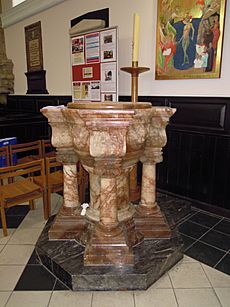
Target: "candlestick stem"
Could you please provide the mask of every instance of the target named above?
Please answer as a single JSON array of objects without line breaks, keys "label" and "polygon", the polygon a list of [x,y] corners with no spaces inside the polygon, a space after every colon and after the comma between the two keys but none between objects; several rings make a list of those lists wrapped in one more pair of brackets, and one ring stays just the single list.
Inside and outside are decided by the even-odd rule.
[{"label": "candlestick stem", "polygon": [[138,102],[138,80],[139,74],[149,70],[149,68],[145,67],[138,67],[138,61],[132,61],[132,67],[122,67],[121,70],[127,72],[131,74],[131,100],[134,104]]}]

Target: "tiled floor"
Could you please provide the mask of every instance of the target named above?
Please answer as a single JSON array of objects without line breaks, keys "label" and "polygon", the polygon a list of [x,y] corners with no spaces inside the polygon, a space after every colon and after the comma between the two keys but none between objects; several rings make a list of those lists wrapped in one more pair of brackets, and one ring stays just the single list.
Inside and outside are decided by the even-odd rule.
[{"label": "tiled floor", "polygon": [[[45,269],[37,263],[36,258],[33,252],[36,241],[45,224],[42,215],[42,206],[38,203],[35,211],[26,212],[26,207],[15,207],[8,212],[8,224],[11,228],[8,237],[3,237],[0,230],[0,307],[60,307],[116,307],[120,306],[133,307],[221,307],[230,307],[230,222],[226,219],[197,210],[193,210],[191,215],[178,225],[185,244],[185,257],[166,274],[146,291],[100,292],[71,292],[64,285]],[[54,194],[52,199],[53,205],[53,213],[57,212],[61,204],[61,196]]]}]

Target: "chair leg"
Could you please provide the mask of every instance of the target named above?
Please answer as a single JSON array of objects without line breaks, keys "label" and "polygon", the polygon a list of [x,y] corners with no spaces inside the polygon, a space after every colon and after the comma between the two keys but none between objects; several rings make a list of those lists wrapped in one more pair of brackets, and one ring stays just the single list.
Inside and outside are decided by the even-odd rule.
[{"label": "chair leg", "polygon": [[7,228],[6,220],[5,209],[3,205],[0,205],[1,207],[1,219],[2,223],[3,235],[6,236],[8,235]]},{"label": "chair leg", "polygon": [[48,188],[47,193],[47,211],[48,219],[51,215],[51,192]]},{"label": "chair leg", "polygon": [[30,208],[31,210],[35,210],[35,204],[34,200],[30,200],[29,203]]},{"label": "chair leg", "polygon": [[44,218],[46,221],[49,217],[48,205],[47,194],[49,193],[45,192],[43,194],[43,208]]}]

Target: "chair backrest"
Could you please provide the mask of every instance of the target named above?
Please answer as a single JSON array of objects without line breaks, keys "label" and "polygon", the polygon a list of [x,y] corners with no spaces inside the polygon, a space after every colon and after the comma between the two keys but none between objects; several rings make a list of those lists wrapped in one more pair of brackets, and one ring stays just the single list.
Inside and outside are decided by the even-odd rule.
[{"label": "chair backrest", "polygon": [[45,168],[44,161],[43,159],[39,159],[33,161],[15,165],[16,166],[11,166],[0,168],[0,182],[3,183],[8,184],[8,179],[12,179],[16,178],[16,181],[25,178],[38,176],[41,177],[41,184],[44,189],[46,184],[45,179]]},{"label": "chair backrest", "polygon": [[[9,145],[10,157],[10,161],[11,165],[14,165],[29,162],[37,159],[41,159],[42,157],[42,147],[41,140],[36,140],[38,141],[32,141],[32,142]],[[15,155],[17,155],[16,162],[14,159]]]},{"label": "chair backrest", "polygon": [[[55,176],[50,176],[52,173],[57,174],[57,172],[62,173],[63,166],[62,163],[61,163],[56,160],[56,156],[53,157],[46,157],[45,160],[46,179],[46,181],[49,186],[56,183],[54,182],[60,182],[60,180],[58,180],[62,177],[60,175],[58,179],[57,177],[57,181],[55,180]],[[63,176],[62,178],[62,184],[63,182]]]},{"label": "chair backrest", "polygon": [[88,190],[89,184],[89,175],[86,170],[85,170],[80,162],[77,163],[77,167],[78,185],[79,199],[82,204],[84,201],[88,201],[85,199],[87,188]]},{"label": "chair backrest", "polygon": [[54,157],[56,156],[56,152],[54,147],[52,145],[50,140],[48,139],[43,139],[42,141],[41,139],[42,149],[42,154],[43,158],[48,157]]},{"label": "chair backrest", "polygon": [[10,159],[9,150],[8,146],[4,146],[0,147],[0,167],[6,167],[10,165]]}]

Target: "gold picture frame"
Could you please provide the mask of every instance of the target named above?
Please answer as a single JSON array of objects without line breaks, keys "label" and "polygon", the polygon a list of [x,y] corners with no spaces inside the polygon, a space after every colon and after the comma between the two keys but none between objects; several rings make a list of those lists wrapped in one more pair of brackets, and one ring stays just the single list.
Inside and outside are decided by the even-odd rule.
[{"label": "gold picture frame", "polygon": [[224,30],[224,24],[226,5],[226,0],[158,0],[157,27],[156,52],[156,61],[155,76],[156,80],[183,79],[210,78],[220,78],[222,53]]}]

